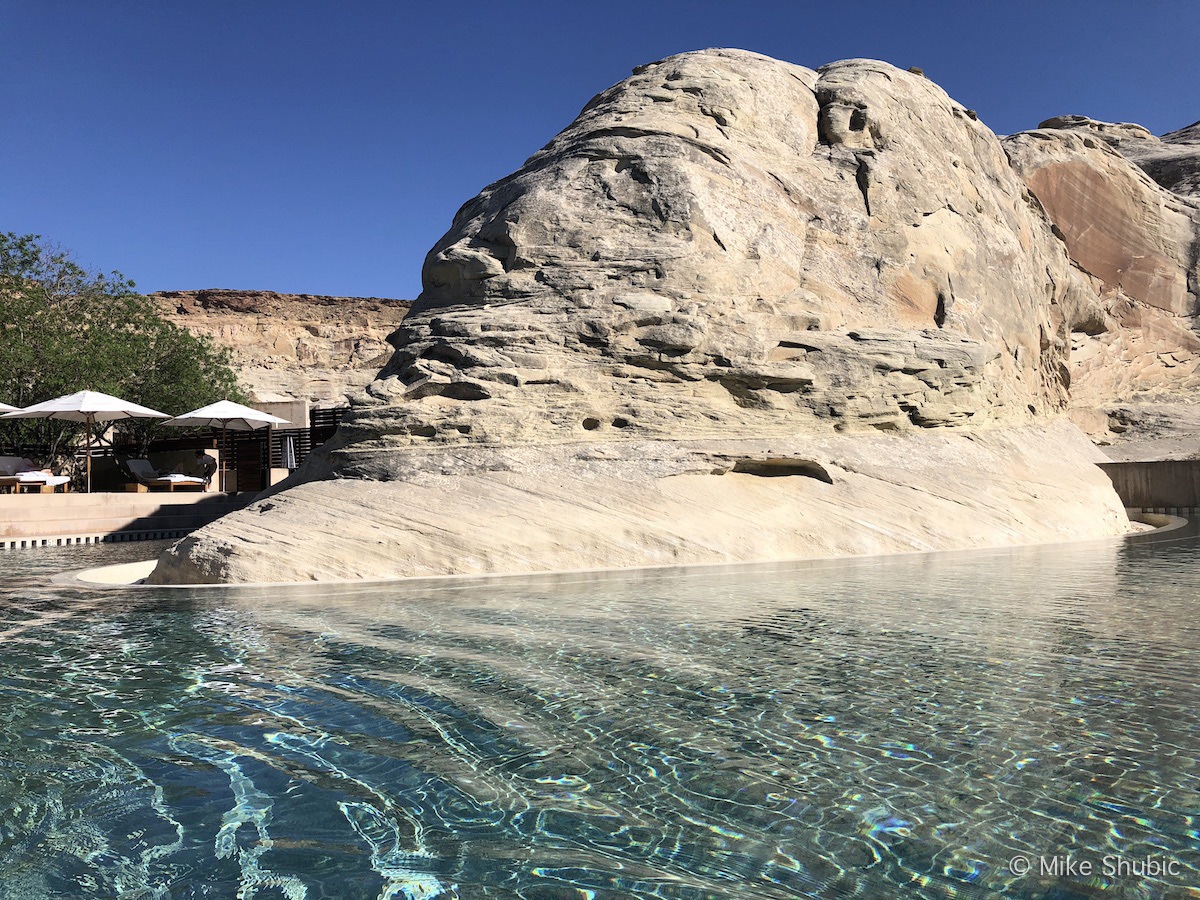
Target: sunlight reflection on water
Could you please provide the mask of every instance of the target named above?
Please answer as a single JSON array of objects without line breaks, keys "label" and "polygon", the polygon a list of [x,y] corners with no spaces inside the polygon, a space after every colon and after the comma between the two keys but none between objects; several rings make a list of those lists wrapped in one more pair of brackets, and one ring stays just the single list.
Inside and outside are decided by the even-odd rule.
[{"label": "sunlight reflection on water", "polygon": [[[1166,896],[1200,880],[1197,684],[1200,666],[1195,533],[1191,529],[1160,541],[1107,542],[867,560],[433,584],[247,589],[85,591],[48,585],[46,572],[124,560],[98,549],[0,555],[5,653],[0,662],[0,828],[0,897],[375,897],[888,897]],[[1159,878],[1013,874],[1010,858],[1066,855],[1099,863],[1107,855],[1172,860],[1176,874]]]}]

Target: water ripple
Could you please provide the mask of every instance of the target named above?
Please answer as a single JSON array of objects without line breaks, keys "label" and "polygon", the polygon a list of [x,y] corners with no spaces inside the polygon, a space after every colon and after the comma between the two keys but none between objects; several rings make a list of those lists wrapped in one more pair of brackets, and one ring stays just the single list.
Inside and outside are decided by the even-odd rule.
[{"label": "water ripple", "polygon": [[[73,557],[30,555],[0,576],[5,653],[0,665],[0,898],[97,897],[593,898],[984,897],[1182,896],[1200,880],[1200,630],[1194,618],[1196,535],[1177,535],[1169,544],[1098,544],[864,561],[582,578],[488,581],[406,589],[389,586],[229,591],[90,593],[50,586],[43,575]],[[1011,870],[1017,857],[1172,861],[1174,874],[1141,876]]]}]

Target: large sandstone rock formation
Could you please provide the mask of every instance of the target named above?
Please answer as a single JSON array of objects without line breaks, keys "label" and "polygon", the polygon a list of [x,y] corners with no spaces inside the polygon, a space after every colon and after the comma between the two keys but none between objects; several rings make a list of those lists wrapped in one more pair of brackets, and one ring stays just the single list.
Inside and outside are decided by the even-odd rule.
[{"label": "large sandstone rock formation", "polygon": [[[1103,123],[1075,115],[1048,120],[1039,129],[1005,138],[1004,146],[1014,166],[1046,210],[1074,262],[1098,298],[1098,315],[1072,336],[1072,406],[1101,411],[1097,436],[1106,437],[1105,420],[1123,431],[1135,423],[1163,433],[1160,423],[1172,419],[1192,426],[1194,417],[1155,413],[1157,406],[1191,401],[1200,385],[1200,346],[1196,318],[1200,289],[1200,200],[1189,196],[1187,171],[1200,172],[1200,148],[1178,136],[1196,132],[1195,126],[1159,140],[1137,125]],[[1146,427],[1130,432],[1143,436]]]},{"label": "large sandstone rock formation", "polygon": [[229,349],[240,380],[254,399],[269,400],[283,398],[306,399],[318,405],[342,405],[350,394],[360,391],[373,380],[391,354],[387,336],[396,328],[410,306],[408,301],[373,298],[358,298],[211,289],[207,290],[159,292],[153,295],[167,319],[193,332],[210,336],[218,345]]},{"label": "large sandstone rock formation", "polygon": [[[1079,314],[1066,258],[988,129],[926,79],[869,60],[834,64],[817,73],[746,53],[712,50],[651,65],[593,100],[574,124],[512,175],[467,204],[425,261],[424,290],[398,336],[398,353],[370,391],[376,406],[361,408],[351,437],[361,448],[383,433],[388,447],[461,440],[468,428],[474,441],[559,440],[624,432],[646,435],[757,434],[865,426],[893,430],[1050,411],[1065,402],[1066,334]],[[446,419],[447,399],[457,400],[454,421]]]},{"label": "large sandstone rock formation", "polygon": [[746,52],[719,50],[680,55],[645,67],[591,101],[576,121],[522,167],[466,204],[426,259],[422,294],[392,339],[397,352],[331,441],[283,491],[184,540],[165,556],[152,578],[160,582],[298,580],[709,562],[969,546],[1120,533],[1124,514],[1079,432],[1053,418],[1068,405],[1072,333],[1091,331],[1110,314],[987,127],[926,78],[878,62],[852,59],[813,71]]}]

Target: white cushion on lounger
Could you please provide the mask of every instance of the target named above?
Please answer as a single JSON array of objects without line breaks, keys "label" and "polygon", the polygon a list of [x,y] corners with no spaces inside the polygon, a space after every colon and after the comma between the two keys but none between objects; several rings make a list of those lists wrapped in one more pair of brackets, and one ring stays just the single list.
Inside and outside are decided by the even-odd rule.
[{"label": "white cushion on lounger", "polygon": [[70,481],[70,476],[58,476],[36,471],[30,472],[20,472],[15,476],[21,483],[28,483],[45,484],[49,486],[58,486],[66,483]]},{"label": "white cushion on lounger", "polygon": [[166,480],[178,483],[187,483],[204,484],[204,479],[197,477],[174,473],[161,476],[159,480]]},{"label": "white cushion on lounger", "polygon": [[129,459],[125,462],[132,475],[144,484],[155,485],[161,485],[169,483],[204,485],[204,479],[175,473],[159,475],[147,459]]}]

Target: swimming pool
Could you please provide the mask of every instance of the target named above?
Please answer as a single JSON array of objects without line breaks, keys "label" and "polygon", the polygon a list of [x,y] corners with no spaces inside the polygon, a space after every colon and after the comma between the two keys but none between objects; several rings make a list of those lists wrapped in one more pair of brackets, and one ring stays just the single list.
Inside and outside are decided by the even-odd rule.
[{"label": "swimming pool", "polygon": [[4,652],[0,660],[0,897],[501,897],[539,898],[1016,897],[1171,896],[1200,881],[1200,642],[1196,529],[1144,539],[858,560],[548,578],[305,588],[87,591],[48,584],[46,573],[147,556],[147,545],[10,552],[0,555]]}]

